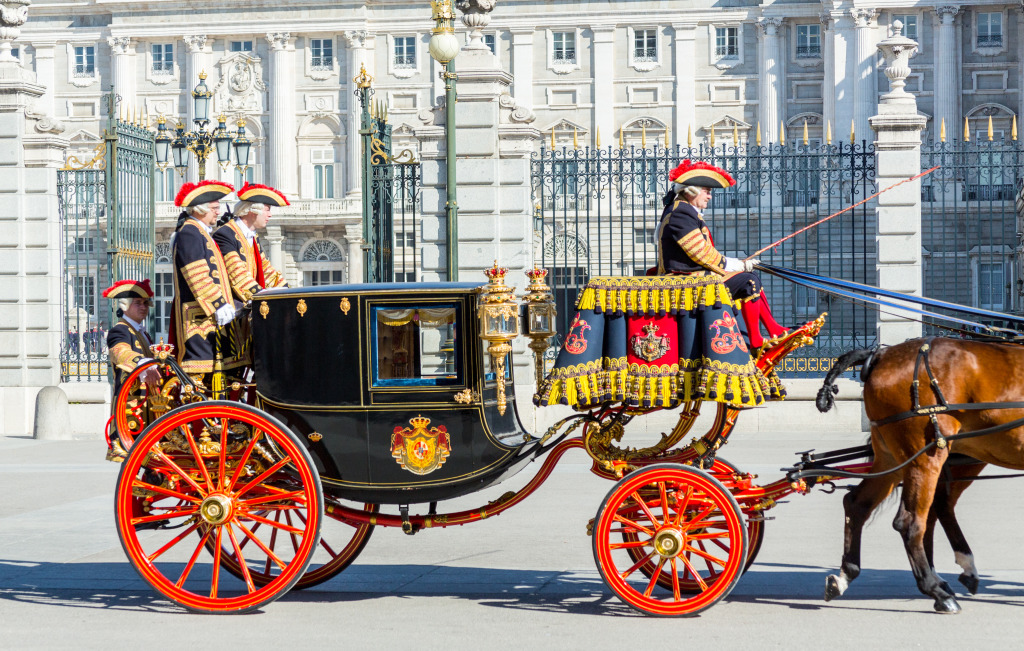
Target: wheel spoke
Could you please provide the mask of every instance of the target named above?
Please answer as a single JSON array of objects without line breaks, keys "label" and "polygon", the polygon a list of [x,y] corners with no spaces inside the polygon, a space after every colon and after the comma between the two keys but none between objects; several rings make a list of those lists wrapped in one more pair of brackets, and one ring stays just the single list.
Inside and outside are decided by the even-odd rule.
[{"label": "wheel spoke", "polygon": [[232,490],[245,469],[252,452],[261,436],[261,431],[254,428],[252,436],[245,450],[244,451],[227,488],[228,491]]},{"label": "wheel spoke", "polygon": [[681,593],[677,565],[677,558],[672,558],[670,563],[672,579],[673,595],[674,600],[677,602],[681,601]]},{"label": "wheel spoke", "polygon": [[[290,532],[290,536],[294,552],[298,552],[299,545],[294,534]],[[289,527],[293,527],[296,532],[299,529],[295,529],[289,512],[284,510],[284,515]]]},{"label": "wheel spoke", "polygon": [[700,587],[701,591],[705,591],[708,589],[708,585],[692,566],[688,559],[684,556],[677,557],[684,563],[688,570]]},{"label": "wheel spoke", "polygon": [[704,559],[706,563],[708,563],[709,570],[714,570],[710,565],[711,561],[724,567],[726,565],[726,561],[712,555],[703,550],[687,545],[686,550]]},{"label": "wheel spoke", "polygon": [[212,573],[210,597],[215,599],[217,596],[219,585],[220,566],[222,551],[223,527],[217,527],[217,532],[215,544]]},{"label": "wheel spoke", "polygon": [[[283,561],[269,548],[250,530],[242,524],[236,522],[236,525],[246,534],[247,538],[252,540],[267,556],[266,567],[264,574],[269,575],[269,568],[271,560],[282,569],[286,569],[287,564]],[[272,535],[272,539],[271,546],[273,546],[273,538],[276,533],[276,529]]]},{"label": "wheel spoke", "polygon": [[609,544],[609,549],[615,550],[618,549],[625,549],[641,547],[645,547],[649,545],[650,541],[637,540],[637,541],[626,542],[618,543],[613,543]]},{"label": "wheel spoke", "polygon": [[140,524],[153,522],[186,516],[194,515],[198,511],[198,507],[188,507],[186,508],[169,508],[167,512],[159,514],[133,518],[130,521],[133,526]]},{"label": "wheel spoke", "polygon": [[202,502],[202,498],[192,496],[160,486],[156,485],[136,479],[132,483],[132,488],[139,488],[182,500],[197,503]]},{"label": "wheel spoke", "polygon": [[620,574],[623,579],[627,578],[641,567],[647,563],[651,560],[655,553],[654,551],[651,551],[638,561],[632,566]]},{"label": "wheel spoke", "polygon": [[642,532],[650,536],[655,535],[653,530],[643,526],[636,522],[625,518],[619,515],[615,515],[614,520],[622,523],[630,527],[636,531]]},{"label": "wheel spoke", "polygon": [[156,445],[154,445],[152,451],[159,459],[171,467],[172,470],[196,490],[201,496],[205,497],[206,493],[196,482]]},{"label": "wheel spoke", "polygon": [[[711,575],[716,574],[716,570],[712,567],[711,562],[707,556],[704,556],[704,561],[710,576]],[[703,541],[697,541],[697,545],[704,554],[707,554],[707,550],[705,545]]]},{"label": "wheel spoke", "polygon": [[[214,489],[213,483],[210,476],[204,460],[195,442],[194,437],[186,434],[182,431],[184,437],[188,442],[191,451],[198,467],[201,471],[209,491],[212,492]],[[179,427],[179,431],[185,429]]]},{"label": "wheel spoke", "polygon": [[656,524],[659,522],[646,503],[640,496],[639,491],[635,491],[631,496],[636,502],[644,512],[650,520],[652,524]]},{"label": "wheel spoke", "polygon": [[200,526],[197,522],[189,527],[162,547],[152,554],[150,554],[147,558],[150,562],[154,561],[160,556],[176,544],[191,534]]},{"label": "wheel spoke", "polygon": [[304,531],[288,525],[273,521],[258,515],[249,513],[248,517],[258,522],[262,522],[270,526],[293,534],[304,535]]},{"label": "wheel spoke", "polygon": [[677,506],[676,504],[677,513],[675,521],[673,524],[680,526],[684,515],[687,509],[694,490],[692,486],[687,485],[686,490],[681,503],[677,500]]},{"label": "wheel spoke", "polygon": [[290,457],[286,456],[255,478],[240,488],[235,495],[236,499],[240,498],[245,493],[271,476],[291,461]]},{"label": "wheel spoke", "polygon": [[707,517],[716,510],[716,506],[712,503],[697,515],[685,523],[681,524],[685,529],[691,529],[706,526],[700,523]]},{"label": "wheel spoke", "polygon": [[658,563],[656,569],[652,572],[650,580],[643,594],[646,597],[650,597],[654,587],[658,582],[659,576],[662,569],[665,564],[666,560],[663,556]]},{"label": "wheel spoke", "polygon": [[221,421],[219,458],[218,477],[218,485],[223,489],[226,484],[226,464],[227,442],[227,438],[229,419],[224,416]]},{"label": "wheel spoke", "polygon": [[201,551],[206,545],[212,531],[212,529],[208,529],[203,535],[200,540],[190,559],[183,570],[179,578],[175,584],[176,587],[181,588],[189,575]]},{"label": "wheel spoke", "polygon": [[244,500],[241,502],[245,505],[265,504],[269,502],[277,501],[292,500],[305,504],[306,500],[297,498],[305,498],[306,492],[302,490],[279,494],[268,495],[261,497]]},{"label": "wheel spoke", "polygon": [[251,574],[245,560],[230,523],[227,523],[226,528],[236,556],[236,560],[242,571],[249,593],[253,593],[256,589],[252,579]]},{"label": "wheel spoke", "polygon": [[663,520],[662,518],[661,524],[667,525],[669,521],[669,508],[666,487],[665,482],[663,481],[658,483],[661,501]]}]

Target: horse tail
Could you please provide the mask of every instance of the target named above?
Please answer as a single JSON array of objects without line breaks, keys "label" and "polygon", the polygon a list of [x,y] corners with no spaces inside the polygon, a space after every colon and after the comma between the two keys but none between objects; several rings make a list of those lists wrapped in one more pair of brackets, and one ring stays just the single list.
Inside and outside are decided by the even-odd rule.
[{"label": "horse tail", "polygon": [[817,394],[815,405],[820,412],[824,413],[830,410],[835,402],[834,396],[839,390],[835,383],[836,379],[849,368],[858,364],[862,364],[871,359],[877,350],[876,346],[871,348],[855,349],[840,356],[825,377],[823,385]]}]

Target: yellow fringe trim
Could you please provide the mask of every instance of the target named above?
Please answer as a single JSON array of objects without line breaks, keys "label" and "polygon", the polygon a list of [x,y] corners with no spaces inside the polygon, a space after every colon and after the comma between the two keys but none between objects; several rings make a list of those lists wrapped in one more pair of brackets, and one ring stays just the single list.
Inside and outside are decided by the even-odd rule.
[{"label": "yellow fringe trim", "polygon": [[679,275],[644,277],[596,277],[591,279],[579,296],[576,307],[577,311],[584,310],[593,310],[598,313],[608,312],[613,313],[645,314],[672,313],[709,307],[730,306],[734,304],[730,293],[717,274],[699,274],[686,276]]}]

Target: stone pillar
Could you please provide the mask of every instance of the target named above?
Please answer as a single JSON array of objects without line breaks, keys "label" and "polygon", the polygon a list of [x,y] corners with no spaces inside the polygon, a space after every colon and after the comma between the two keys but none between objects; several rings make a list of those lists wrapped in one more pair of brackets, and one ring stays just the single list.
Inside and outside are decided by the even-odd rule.
[{"label": "stone pillar", "polygon": [[25,17],[12,12],[5,11],[0,20],[0,150],[0,203],[5,207],[0,213],[0,436],[23,436],[32,432],[35,398],[42,387],[58,385],[60,379],[61,305],[60,229],[57,195],[57,169],[63,164],[68,141],[60,135],[64,128],[61,123],[45,117],[27,117],[28,108],[44,96],[44,88],[35,83],[35,75],[12,59],[2,60]]},{"label": "stone pillar", "polygon": [[56,105],[54,93],[55,83],[55,42],[50,42],[33,41],[35,71],[37,83],[44,88],[44,94],[37,102],[37,107],[42,114],[56,116]]},{"label": "stone pillar", "polygon": [[854,22],[848,13],[835,11],[832,15],[833,23],[833,47],[834,67],[833,110],[835,117],[833,128],[834,141],[848,142],[851,127],[854,123],[855,89],[854,79],[856,68]]},{"label": "stone pillar", "polygon": [[511,66],[514,77],[513,88],[513,94],[518,104],[530,108],[534,106],[533,86],[534,72],[534,28],[521,28],[515,27],[510,29],[511,35]]},{"label": "stone pillar", "polygon": [[960,10],[958,6],[939,6],[935,9],[938,19],[938,24],[934,41],[935,51],[933,126],[932,133],[934,142],[940,140],[942,122],[945,121],[947,140],[953,140],[962,128],[958,103],[960,96],[959,76],[957,70],[957,59],[961,50],[957,44],[955,18]]},{"label": "stone pillar", "polygon": [[696,133],[698,127],[695,114],[696,94],[695,67],[693,63],[696,59],[696,23],[678,23],[673,25],[674,34],[675,80],[676,95],[674,104],[675,118],[673,142],[685,144],[688,133]]},{"label": "stone pillar", "polygon": [[351,30],[343,33],[349,49],[347,53],[348,70],[345,88],[348,93],[346,104],[348,108],[347,123],[347,131],[349,135],[346,145],[347,150],[346,163],[347,168],[345,192],[350,197],[361,195],[361,152],[362,140],[359,134],[361,109],[358,99],[354,94],[356,88],[352,80],[358,77],[363,66],[370,75],[374,75],[373,58],[372,53],[368,48],[371,37],[366,30]]},{"label": "stone pillar", "polygon": [[[208,72],[209,55],[212,51],[212,40],[205,35],[187,35],[183,37],[185,43],[187,55],[186,74],[183,85],[185,94],[186,112],[184,123],[186,131],[193,130],[194,104],[191,93],[194,88],[199,82],[199,75],[203,72]],[[191,155],[188,170],[181,182],[198,182],[198,166],[195,155]],[[214,161],[207,161],[207,170],[213,179],[216,175],[216,160],[214,156]],[[169,124],[168,128],[173,129],[174,124]]]},{"label": "stone pillar", "polygon": [[831,15],[826,12],[819,15],[822,32],[822,51],[824,71],[822,94],[823,105],[822,112],[824,120],[823,130],[824,137],[830,127],[834,136],[836,132],[836,69],[834,21]]},{"label": "stone pillar", "polygon": [[869,119],[877,111],[877,86],[875,78],[875,63],[877,52],[875,40],[877,25],[876,20],[878,12],[874,9],[855,8],[850,11],[855,23],[855,59],[854,63],[856,72],[854,78],[854,118],[856,141],[870,138]]},{"label": "stone pillar", "polygon": [[780,105],[780,90],[784,82],[783,75],[783,59],[780,30],[783,24],[783,19],[774,17],[762,17],[757,23],[761,40],[761,57],[758,63],[759,77],[758,91],[759,111],[758,119],[762,133],[764,143],[779,142],[779,130],[782,113]]},{"label": "stone pillar", "polygon": [[111,36],[106,39],[111,52],[111,82],[115,91],[120,97],[125,114],[129,114],[136,104],[135,61],[135,49],[131,38],[126,36]]},{"label": "stone pillar", "polygon": [[605,143],[614,143],[615,123],[615,109],[614,72],[617,62],[615,54],[615,25],[596,25],[591,27],[593,38],[593,70],[596,71],[593,76],[593,122],[594,131],[590,145],[594,143],[593,136],[599,131],[603,134]]},{"label": "stone pillar", "polygon": [[[880,97],[878,114],[870,119],[870,124],[876,133],[876,182],[881,189],[921,172],[920,131],[925,127],[926,119],[918,113],[916,98],[905,90],[905,81],[910,73],[909,58],[918,49],[915,42],[901,35],[899,29],[894,29],[894,34],[877,45],[885,57],[885,73],[890,83],[890,91]],[[916,180],[881,194],[877,200],[877,266],[879,287],[917,295],[923,294],[920,181]],[[897,344],[909,338],[920,337],[922,332],[920,323],[880,312],[877,324],[879,344]]]},{"label": "stone pillar", "polygon": [[363,254],[361,246],[362,244],[362,227],[361,223],[345,225],[345,237],[348,246],[347,259],[348,270],[347,275],[347,283],[359,283],[363,282]]},{"label": "stone pillar", "polygon": [[297,196],[298,187],[295,106],[294,62],[295,40],[289,33],[269,33],[265,36],[271,47],[271,66],[269,110],[270,114],[269,155],[267,159],[267,171],[271,172],[272,185],[290,196]]},{"label": "stone pillar", "polygon": [[286,274],[285,262],[283,252],[283,244],[285,240],[282,229],[280,225],[268,225],[266,229],[267,239],[269,246],[269,259],[272,265],[282,274]]}]

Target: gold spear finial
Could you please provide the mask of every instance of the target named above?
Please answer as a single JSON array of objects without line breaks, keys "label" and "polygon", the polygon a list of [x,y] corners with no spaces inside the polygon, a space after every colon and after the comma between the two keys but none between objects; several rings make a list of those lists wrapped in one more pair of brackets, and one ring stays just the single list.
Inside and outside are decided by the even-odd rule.
[{"label": "gold spear finial", "polygon": [[623,130],[620,126],[618,142],[619,149],[623,149],[624,147]]},{"label": "gold spear finial", "polygon": [[735,121],[733,124],[733,144],[734,148],[739,146],[738,126]]},{"label": "gold spear finial", "polygon": [[554,150],[556,146],[555,137],[555,129],[556,128],[552,127],[550,142],[550,147],[553,151]]},{"label": "gold spear finial", "polygon": [[945,118],[943,117],[940,122],[940,142],[945,143],[947,138]]},{"label": "gold spear finial", "polygon": [[573,145],[574,149],[579,149],[577,127],[574,126],[573,131]]},{"label": "gold spear finial", "polygon": [[712,149],[716,146],[715,139],[715,130],[713,126],[712,127],[710,131],[710,145]]},{"label": "gold spear finial", "polygon": [[994,133],[993,130],[993,126],[992,115],[988,116],[987,133],[987,139],[992,142]]},{"label": "gold spear finial", "polygon": [[664,141],[664,145],[666,150],[669,149],[670,145],[670,128],[666,125]]},{"label": "gold spear finial", "polygon": [[601,146],[600,129],[599,125],[596,129],[595,136],[596,134],[595,144],[596,148],[600,149]]},{"label": "gold spear finial", "polygon": [[1016,141],[1018,137],[1017,119],[1015,114],[1012,119],[1011,136],[1012,141]]},{"label": "gold spear finial", "polygon": [[641,144],[642,148],[646,148],[646,125],[642,123],[641,126]]},{"label": "gold spear finial", "polygon": [[856,132],[855,131],[855,119],[851,119],[850,136],[850,142],[851,144],[855,143]]},{"label": "gold spear finial", "polygon": [[780,121],[780,130],[779,139],[780,137],[779,143],[785,147],[786,141],[786,133],[784,121]]},{"label": "gold spear finial", "polygon": [[805,117],[803,124],[803,143],[805,147],[809,145],[808,123]]},{"label": "gold spear finial", "polygon": [[832,133],[830,120],[827,121],[826,142],[827,146],[832,144]]},{"label": "gold spear finial", "polygon": [[693,141],[692,132],[692,125],[688,125],[687,136],[687,144],[688,148],[692,148]]},{"label": "gold spear finial", "polygon": [[964,132],[963,142],[970,142],[970,128],[968,119],[965,115],[963,134]]},{"label": "gold spear finial", "polygon": [[756,144],[759,148],[762,144],[761,126],[758,120],[756,128]]}]

